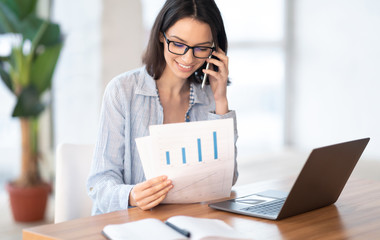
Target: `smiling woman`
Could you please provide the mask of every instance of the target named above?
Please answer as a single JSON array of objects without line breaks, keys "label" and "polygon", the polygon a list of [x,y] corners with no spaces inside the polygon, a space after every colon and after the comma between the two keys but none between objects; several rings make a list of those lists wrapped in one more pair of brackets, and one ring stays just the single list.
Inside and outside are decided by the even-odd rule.
[{"label": "smiling woman", "polygon": [[[234,123],[234,138],[236,143],[237,138],[236,113],[228,107],[227,91],[228,73],[227,39],[221,14],[214,0],[167,0],[156,18],[143,59],[144,67],[124,73],[116,77],[108,84],[104,96],[100,120],[100,129],[91,171],[87,186],[89,195],[94,201],[93,214],[97,214],[109,212],[135,206],[143,210],[147,210],[161,203],[173,186],[171,180],[164,176],[149,179],[145,179],[144,173],[136,146],[135,139],[149,134],[148,130],[150,125],[196,121],[201,121],[232,118]],[[233,185],[238,178],[236,158],[234,168],[228,170],[234,174]],[[208,75],[206,86],[202,89],[201,84],[205,74]],[[208,69],[204,69],[206,65],[212,66]]]}]

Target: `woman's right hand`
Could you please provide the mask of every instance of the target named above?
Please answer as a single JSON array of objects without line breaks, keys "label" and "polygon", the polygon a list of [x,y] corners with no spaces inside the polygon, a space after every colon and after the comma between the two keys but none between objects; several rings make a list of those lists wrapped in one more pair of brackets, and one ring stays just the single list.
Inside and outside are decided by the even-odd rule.
[{"label": "woman's right hand", "polygon": [[169,190],[173,188],[171,180],[167,179],[167,176],[159,176],[138,184],[133,187],[130,193],[129,198],[129,202],[131,206],[136,206],[143,210],[147,210],[154,207],[164,200]]}]

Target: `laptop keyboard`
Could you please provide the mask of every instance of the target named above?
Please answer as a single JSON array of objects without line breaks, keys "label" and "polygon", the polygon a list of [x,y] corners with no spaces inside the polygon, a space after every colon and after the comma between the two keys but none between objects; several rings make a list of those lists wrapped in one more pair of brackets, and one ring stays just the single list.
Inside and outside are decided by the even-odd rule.
[{"label": "laptop keyboard", "polygon": [[245,210],[253,213],[269,215],[277,215],[282,207],[284,203],[286,198],[282,198],[284,199],[280,199],[272,201],[266,203],[260,204],[246,208],[241,209],[241,210]]}]

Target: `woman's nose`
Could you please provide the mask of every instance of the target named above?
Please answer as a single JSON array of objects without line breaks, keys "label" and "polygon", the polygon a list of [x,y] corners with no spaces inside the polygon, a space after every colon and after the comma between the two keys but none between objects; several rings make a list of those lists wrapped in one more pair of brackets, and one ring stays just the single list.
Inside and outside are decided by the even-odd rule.
[{"label": "woman's nose", "polygon": [[193,54],[193,49],[189,49],[183,56],[182,54],[182,60],[186,63],[190,63],[192,62],[194,57]]}]

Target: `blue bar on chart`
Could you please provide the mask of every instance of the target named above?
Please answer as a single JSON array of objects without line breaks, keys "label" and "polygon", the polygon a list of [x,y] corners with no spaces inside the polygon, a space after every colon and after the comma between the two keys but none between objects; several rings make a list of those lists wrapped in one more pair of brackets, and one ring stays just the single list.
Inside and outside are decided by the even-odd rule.
[{"label": "blue bar on chart", "polygon": [[184,146],[182,149],[182,160],[183,164],[186,164],[186,152]]},{"label": "blue bar on chart", "polygon": [[169,151],[166,151],[166,164],[169,165],[170,165],[170,156]]},{"label": "blue bar on chart", "polygon": [[[217,136],[217,132],[215,131],[213,131],[213,137],[214,155],[214,159],[218,159],[218,153]],[[198,162],[202,162],[203,160],[202,151],[202,147],[201,142],[202,144],[201,138],[197,138],[197,142],[198,158]],[[186,152],[186,148],[185,147],[181,147],[182,157],[182,162],[183,164],[187,164]],[[171,163],[170,155],[170,151],[166,151],[166,165],[170,165]]]},{"label": "blue bar on chart", "polygon": [[201,143],[201,139],[199,138],[197,139],[198,151],[198,161],[201,162],[202,162],[202,158]]},{"label": "blue bar on chart", "polygon": [[214,159],[218,159],[217,143],[217,134],[215,130],[213,133],[214,150]]}]

